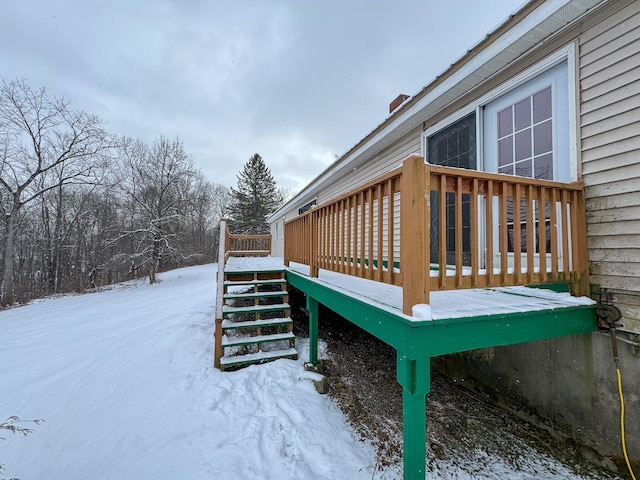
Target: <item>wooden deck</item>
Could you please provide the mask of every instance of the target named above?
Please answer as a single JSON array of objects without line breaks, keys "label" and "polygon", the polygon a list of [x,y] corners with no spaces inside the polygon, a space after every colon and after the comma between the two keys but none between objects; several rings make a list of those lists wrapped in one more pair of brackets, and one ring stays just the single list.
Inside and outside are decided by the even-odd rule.
[{"label": "wooden deck", "polygon": [[[425,479],[426,439],[425,395],[430,391],[430,361],[432,357],[474,349],[521,343],[592,332],[597,328],[595,303],[581,295],[588,294],[588,268],[586,254],[586,225],[583,185],[577,182],[569,184],[429,165],[415,154],[405,160],[402,167],[336,199],[312,209],[285,223],[284,259],[267,256],[259,258],[237,257],[224,249],[225,241],[244,242],[241,236],[221,236],[220,264],[225,266],[222,273],[250,269],[255,272],[283,269],[286,282],[305,293],[309,318],[309,362],[317,363],[319,308],[320,303],[393,347],[397,352],[397,379],[403,390],[404,479]],[[247,254],[246,245],[240,245],[236,251]]]},{"label": "wooden deck", "polygon": [[[431,292],[429,305],[414,306],[414,315],[406,315],[402,310],[402,287],[321,269],[311,276],[309,266],[291,262],[285,273],[287,282],[306,294],[309,314],[310,349],[309,362],[317,363],[318,325],[321,320],[317,314],[320,303],[397,349],[397,380],[403,386],[404,479],[425,479],[426,421],[425,398],[430,389],[430,359],[436,356],[473,349],[527,342],[563,336],[589,333],[596,329],[595,303],[588,298],[570,296],[567,284],[548,284],[545,289],[518,286]],[[235,272],[246,271],[249,267],[256,272],[270,272],[283,268],[283,259],[275,257],[229,257],[224,271]]]}]

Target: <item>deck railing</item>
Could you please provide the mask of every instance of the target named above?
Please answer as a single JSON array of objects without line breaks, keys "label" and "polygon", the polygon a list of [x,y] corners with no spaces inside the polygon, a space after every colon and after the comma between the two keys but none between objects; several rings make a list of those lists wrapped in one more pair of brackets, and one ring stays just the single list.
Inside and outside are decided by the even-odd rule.
[{"label": "deck railing", "polygon": [[271,254],[271,235],[250,235],[228,234],[226,243],[228,256],[266,256]]},{"label": "deck railing", "polygon": [[294,262],[309,265],[311,276],[317,276],[319,268],[401,286],[403,290],[403,312],[410,315],[414,304],[429,303],[429,291],[434,290],[539,284],[562,281],[570,284],[574,294],[588,294],[588,271],[586,247],[586,220],[582,182],[564,183],[424,164],[422,156],[413,155],[405,160],[402,167],[360,188],[311,210],[285,224],[285,265]]}]

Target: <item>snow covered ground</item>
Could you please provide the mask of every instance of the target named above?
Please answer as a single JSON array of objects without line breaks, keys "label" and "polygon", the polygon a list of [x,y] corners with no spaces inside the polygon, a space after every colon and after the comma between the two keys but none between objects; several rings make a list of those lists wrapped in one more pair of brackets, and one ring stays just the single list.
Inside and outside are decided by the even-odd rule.
[{"label": "snow covered ground", "polygon": [[[317,393],[301,367],[309,345],[299,338],[300,361],[280,360],[269,364],[223,373],[211,367],[216,265],[208,265],[172,271],[161,275],[162,283],[151,286],[135,281],[103,292],[46,299],[0,313],[0,422],[13,414],[23,419],[42,419],[46,422],[36,426],[25,423],[35,431],[26,437],[0,430],[0,463],[5,465],[4,477],[18,477],[24,480],[51,479],[79,480],[200,479],[401,479],[398,467],[374,473],[375,450],[370,443],[361,441],[329,397]],[[533,453],[524,470],[514,474],[500,459],[490,458],[476,478],[460,470],[454,461],[438,464],[429,479],[496,478],[529,479],[538,478],[576,478],[564,467]]]}]

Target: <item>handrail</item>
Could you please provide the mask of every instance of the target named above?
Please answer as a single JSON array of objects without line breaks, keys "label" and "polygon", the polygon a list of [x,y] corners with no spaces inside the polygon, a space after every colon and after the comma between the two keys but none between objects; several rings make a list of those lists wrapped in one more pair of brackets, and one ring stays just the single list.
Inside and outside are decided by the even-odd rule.
[{"label": "handrail", "polygon": [[588,294],[588,266],[586,246],[586,216],[582,182],[565,183],[425,164],[422,156],[412,155],[403,161],[402,167],[340,197],[310,210],[285,223],[285,265],[294,262],[309,265],[311,276],[317,276],[319,268],[401,286],[403,290],[403,312],[410,315],[414,304],[428,303],[431,290],[538,284],[561,281],[570,284],[575,295]]}]

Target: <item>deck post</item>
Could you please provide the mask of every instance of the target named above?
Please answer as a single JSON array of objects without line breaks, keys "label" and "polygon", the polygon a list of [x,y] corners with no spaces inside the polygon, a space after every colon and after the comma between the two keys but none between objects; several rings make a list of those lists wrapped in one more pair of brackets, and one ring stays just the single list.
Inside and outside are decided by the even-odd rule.
[{"label": "deck post", "polygon": [[430,390],[430,358],[410,359],[398,352],[397,361],[397,378],[403,389],[403,480],[424,480],[426,476],[426,395]]},{"label": "deck post", "polygon": [[226,218],[220,220],[219,242],[218,261],[218,267],[216,285],[216,295],[214,341],[214,368],[220,368],[220,361],[223,353],[222,350],[222,324],[224,320],[223,307],[224,300],[223,296],[225,292],[224,285],[225,276],[224,271],[227,255],[229,235]]},{"label": "deck post", "polygon": [[401,229],[400,242],[400,265],[402,276],[403,299],[402,304],[403,314],[412,315],[412,307],[417,304],[429,304],[429,269],[430,221],[430,196],[427,181],[428,168],[422,156],[414,154],[404,160],[402,168],[401,186],[400,225]]},{"label": "deck post", "polygon": [[316,365],[318,361],[318,314],[319,310],[318,305],[318,301],[307,294],[306,299],[306,307],[308,311],[309,319],[309,363]]}]

